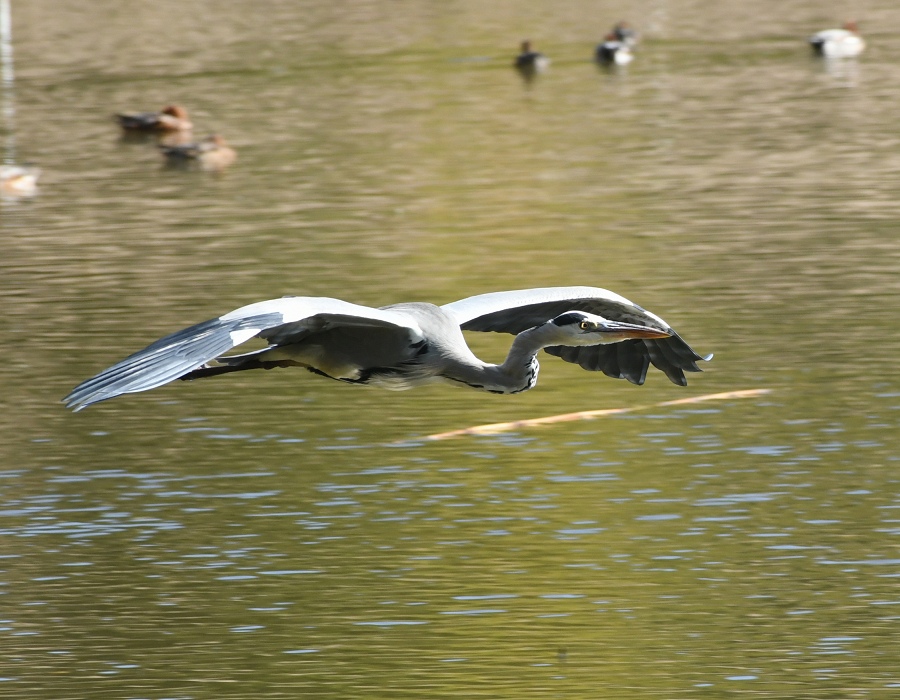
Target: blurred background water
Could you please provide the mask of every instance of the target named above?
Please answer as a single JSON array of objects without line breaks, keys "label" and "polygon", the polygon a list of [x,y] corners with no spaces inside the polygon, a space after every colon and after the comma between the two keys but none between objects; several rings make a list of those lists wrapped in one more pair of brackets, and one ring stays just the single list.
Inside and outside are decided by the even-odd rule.
[{"label": "blurred background water", "polygon": [[[0,695],[11,698],[670,698],[675,697],[886,698],[900,689],[900,482],[898,478],[898,242],[900,8],[886,3],[654,2],[280,2],[12,0],[16,71],[14,136],[17,158],[43,168],[38,196],[0,202],[3,385],[6,408],[0,415]],[[638,388],[546,358],[537,389],[512,397],[440,387],[393,393],[350,387],[295,371],[241,374],[129,396],[71,415],[58,402],[75,384],[160,336],[253,301],[289,294],[332,296],[374,306],[405,300],[447,301],[491,290],[574,284],[608,287],[665,317],[699,351],[717,355],[683,390],[656,373]],[[199,135],[218,131],[238,150],[238,162],[222,174],[166,170],[153,144],[122,142],[111,113],[159,108],[172,101],[187,105]],[[641,409],[600,419],[431,443],[421,436],[481,424],[618,406]],[[846,19],[856,16],[870,45],[860,59],[828,64],[811,58],[805,36]],[[595,44],[621,18],[643,34],[634,62],[624,70],[602,70],[590,61]],[[511,67],[519,42],[527,36],[553,60],[549,71],[526,83]],[[662,402],[742,389],[770,390],[755,398],[672,406]],[[509,338],[471,338],[480,357],[501,359]]]}]

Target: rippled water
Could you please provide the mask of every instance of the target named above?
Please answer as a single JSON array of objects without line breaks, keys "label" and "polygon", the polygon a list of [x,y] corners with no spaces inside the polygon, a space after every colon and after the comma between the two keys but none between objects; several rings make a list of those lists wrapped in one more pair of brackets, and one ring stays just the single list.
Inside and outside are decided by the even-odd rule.
[{"label": "rippled water", "polygon": [[[0,695],[12,698],[441,698],[891,697],[900,687],[900,507],[897,350],[900,139],[895,125],[900,9],[864,5],[858,15],[870,47],[860,60],[830,65],[810,59],[803,37],[840,20],[815,4],[657,2],[637,7],[575,1],[530,8],[518,3],[216,3],[194,0],[145,5],[32,1],[13,7],[16,71],[15,156],[44,168],[37,197],[0,201],[3,384],[7,407],[0,419]],[[335,296],[372,306],[417,298],[441,303],[480,292],[551,284],[608,286],[662,315],[697,349],[717,356],[684,390],[655,375],[639,389],[546,358],[536,390],[506,398],[444,387],[386,394],[287,371],[173,385],[68,414],[58,402],[76,383],[165,333],[254,301],[290,293]],[[165,170],[151,144],[121,142],[109,115],[117,110],[158,108],[173,100],[187,104],[201,135],[216,130],[238,149],[238,162],[223,175]],[[589,62],[593,46],[612,23],[626,15],[644,34],[628,70],[604,71]],[[430,442],[426,435],[586,410],[628,408],[603,416]],[[548,72],[526,83],[510,67],[518,42],[527,35],[554,60]],[[500,359],[509,339],[472,338],[478,355]],[[759,393],[682,405],[671,401],[745,389]]]}]

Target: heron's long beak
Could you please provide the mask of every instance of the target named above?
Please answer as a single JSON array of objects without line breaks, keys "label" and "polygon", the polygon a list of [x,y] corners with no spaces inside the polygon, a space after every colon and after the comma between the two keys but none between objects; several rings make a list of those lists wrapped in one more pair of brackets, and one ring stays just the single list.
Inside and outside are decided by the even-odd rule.
[{"label": "heron's long beak", "polygon": [[606,320],[599,329],[604,335],[604,337],[613,338],[616,340],[639,339],[656,339],[670,337],[672,333],[653,328],[632,324]]}]

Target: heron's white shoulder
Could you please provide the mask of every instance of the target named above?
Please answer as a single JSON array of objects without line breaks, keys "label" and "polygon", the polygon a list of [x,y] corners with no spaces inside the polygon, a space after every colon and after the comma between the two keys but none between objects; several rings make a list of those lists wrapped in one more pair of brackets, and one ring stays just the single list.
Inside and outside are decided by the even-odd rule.
[{"label": "heron's white shoulder", "polygon": [[666,331],[670,328],[664,320],[620,295],[603,288],[580,286],[538,288],[490,293],[467,298],[442,306],[442,310],[455,320],[463,330],[503,332],[517,334],[529,328],[540,325],[565,312],[578,310],[596,314],[611,320],[633,323],[643,323]]},{"label": "heron's white shoulder", "polygon": [[282,315],[282,323],[291,323],[321,314],[342,316],[350,318],[356,317],[363,321],[371,321],[406,327],[414,326],[416,321],[406,314],[388,309],[379,309],[356,304],[338,299],[325,297],[286,296],[285,297],[252,303],[221,316],[221,320],[226,321],[276,313]]},{"label": "heron's white shoulder", "polygon": [[551,302],[572,301],[580,301],[590,299],[605,301],[632,307],[637,307],[634,303],[624,297],[606,289],[583,286],[571,286],[569,287],[550,287],[496,292],[477,295],[444,305],[442,309],[451,314],[461,323],[476,317],[500,311]]},{"label": "heron's white shoulder", "polygon": [[[266,318],[270,334],[277,333],[277,327],[290,325],[295,328],[302,328],[306,319],[321,328],[323,323],[329,327],[344,326],[386,327],[406,331],[414,338],[422,337],[422,330],[414,317],[400,310],[372,308],[333,298],[322,297],[287,296],[280,298],[257,302],[237,309],[220,317],[219,321],[226,322],[244,319]],[[242,339],[234,338],[236,344],[258,333],[261,329],[253,330],[252,325],[234,332],[248,336]],[[273,322],[273,316],[276,320],[280,315],[280,320]]]}]

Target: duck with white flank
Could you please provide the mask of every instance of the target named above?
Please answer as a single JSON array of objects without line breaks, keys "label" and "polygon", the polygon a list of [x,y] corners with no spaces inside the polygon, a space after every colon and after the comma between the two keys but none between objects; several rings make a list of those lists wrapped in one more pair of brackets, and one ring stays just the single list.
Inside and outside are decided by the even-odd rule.
[{"label": "duck with white flank", "polygon": [[637,33],[625,22],[618,22],[606,36],[603,42],[596,47],[595,58],[602,65],[626,65],[634,59],[632,49],[637,43]]},{"label": "duck with white flank", "polygon": [[514,66],[524,74],[533,74],[542,72],[548,68],[550,63],[550,59],[542,53],[534,50],[530,40],[525,40],[521,43],[519,55],[515,59]]},{"label": "duck with white flank", "polygon": [[857,23],[853,20],[845,22],[842,29],[830,29],[821,31],[811,36],[808,41],[814,52],[818,55],[827,58],[845,58],[859,56],[865,48],[865,42],[859,34]]}]

